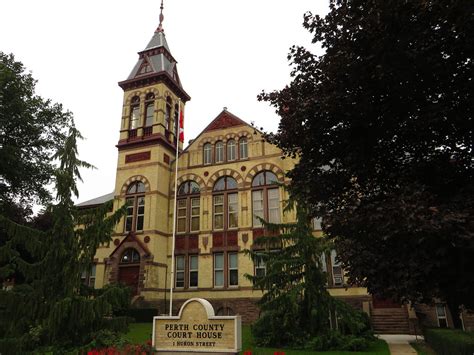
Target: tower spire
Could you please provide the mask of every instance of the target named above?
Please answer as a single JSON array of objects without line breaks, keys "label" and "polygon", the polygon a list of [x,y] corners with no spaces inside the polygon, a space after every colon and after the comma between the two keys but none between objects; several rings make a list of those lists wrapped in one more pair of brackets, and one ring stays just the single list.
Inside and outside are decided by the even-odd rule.
[{"label": "tower spire", "polygon": [[163,28],[162,24],[164,19],[163,10],[163,0],[161,0],[160,12],[159,21],[159,25],[157,29],[156,28],[155,33],[159,32],[163,32]]}]

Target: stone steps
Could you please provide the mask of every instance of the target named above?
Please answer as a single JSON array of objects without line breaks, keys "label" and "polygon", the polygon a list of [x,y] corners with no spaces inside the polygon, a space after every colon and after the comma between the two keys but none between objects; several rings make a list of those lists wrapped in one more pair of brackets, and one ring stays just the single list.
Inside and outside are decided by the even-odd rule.
[{"label": "stone steps", "polygon": [[375,333],[382,334],[409,334],[409,327],[408,316],[407,312],[405,308],[372,308],[371,311],[371,322]]}]

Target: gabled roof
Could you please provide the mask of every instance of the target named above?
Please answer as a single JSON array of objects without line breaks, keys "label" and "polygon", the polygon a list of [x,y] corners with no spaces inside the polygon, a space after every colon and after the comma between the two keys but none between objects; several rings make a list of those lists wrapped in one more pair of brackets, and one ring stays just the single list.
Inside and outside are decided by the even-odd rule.
[{"label": "gabled roof", "polygon": [[250,125],[238,117],[229,112],[225,107],[222,112],[203,130],[201,134],[210,131],[219,129],[223,129],[235,126],[244,125]]},{"label": "gabled roof", "polygon": [[101,196],[97,197],[93,199],[82,202],[78,204],[76,204],[76,207],[82,207],[80,208],[88,207],[92,207],[100,205],[113,199],[114,199],[114,192]]},{"label": "gabled roof", "polygon": [[236,126],[247,126],[260,133],[257,129],[241,119],[228,111],[227,108],[224,108],[196,137],[190,141],[190,144],[185,148],[183,152],[188,151],[193,144],[199,140],[199,139],[204,133],[209,132],[214,130],[223,129]]}]

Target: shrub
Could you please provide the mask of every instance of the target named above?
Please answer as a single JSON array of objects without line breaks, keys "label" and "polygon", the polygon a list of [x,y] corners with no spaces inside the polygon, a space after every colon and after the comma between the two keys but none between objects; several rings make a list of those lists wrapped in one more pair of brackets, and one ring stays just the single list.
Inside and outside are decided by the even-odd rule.
[{"label": "shrub", "polygon": [[117,317],[105,318],[104,320],[103,327],[114,332],[125,333],[128,331],[128,327],[129,323],[133,322],[135,320],[133,318],[125,316],[119,316],[121,317]]},{"label": "shrub", "polygon": [[425,329],[425,341],[440,355],[472,355],[474,352],[474,333],[470,332],[464,332],[460,330],[444,329]]},{"label": "shrub", "polygon": [[156,308],[131,308],[127,310],[127,316],[135,319],[135,322],[139,322],[148,323],[153,321],[153,317],[158,315],[158,309]]}]

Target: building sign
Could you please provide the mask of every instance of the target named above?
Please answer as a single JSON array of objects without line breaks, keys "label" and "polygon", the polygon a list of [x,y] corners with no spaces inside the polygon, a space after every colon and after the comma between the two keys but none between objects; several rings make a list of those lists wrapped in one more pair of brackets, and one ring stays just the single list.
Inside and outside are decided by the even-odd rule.
[{"label": "building sign", "polygon": [[192,298],[185,302],[181,308],[178,316],[160,316],[154,317],[153,328],[153,346],[159,352],[170,352],[174,353],[183,352],[203,352],[236,353],[241,350],[241,316],[215,316],[214,310],[211,304],[206,300],[198,298]]}]

